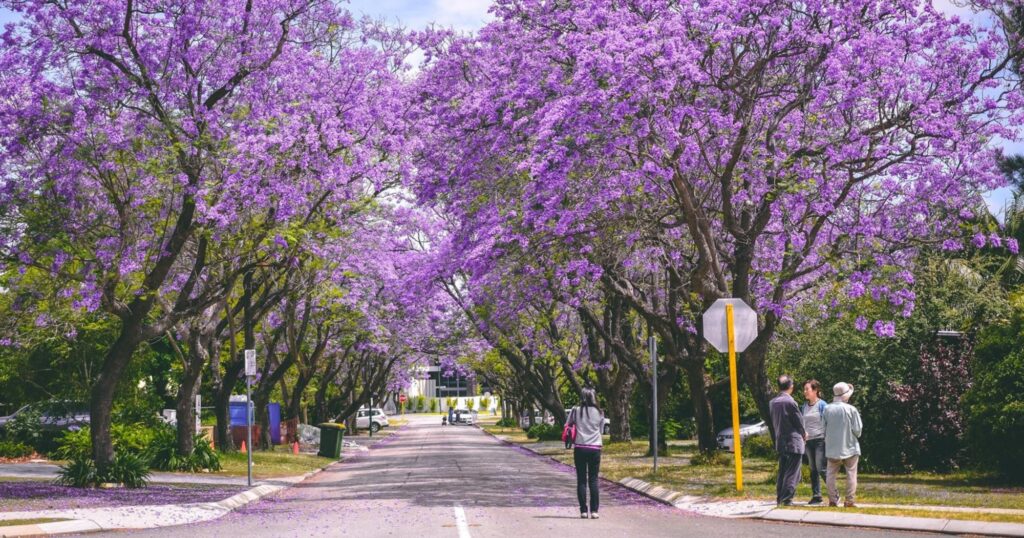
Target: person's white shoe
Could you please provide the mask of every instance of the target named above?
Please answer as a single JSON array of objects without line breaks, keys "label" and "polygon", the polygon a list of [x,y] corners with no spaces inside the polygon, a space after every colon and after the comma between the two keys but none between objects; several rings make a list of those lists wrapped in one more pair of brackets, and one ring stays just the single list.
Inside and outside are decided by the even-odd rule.
[{"label": "person's white shoe", "polygon": [[587,519],[588,517],[588,513],[586,512],[581,512],[580,517],[583,519]]},{"label": "person's white shoe", "polygon": [[593,512],[590,516],[591,519],[599,519],[599,515],[597,512]]}]

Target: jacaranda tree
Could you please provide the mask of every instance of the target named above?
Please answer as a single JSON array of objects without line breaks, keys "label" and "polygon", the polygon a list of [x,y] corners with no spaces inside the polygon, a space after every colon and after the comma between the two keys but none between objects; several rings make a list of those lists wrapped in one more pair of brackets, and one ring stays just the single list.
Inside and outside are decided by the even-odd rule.
[{"label": "jacaranda tree", "polygon": [[[327,0],[215,1],[90,0],[81,2],[9,1],[2,5],[21,14],[21,22],[4,35],[0,56],[0,84],[9,89],[0,98],[0,238],[0,258],[8,289],[23,289],[18,274],[30,268],[51,273],[69,307],[104,312],[119,321],[118,336],[107,349],[91,397],[93,456],[102,471],[115,457],[109,434],[114,387],[138,347],[222,300],[254,268],[289,258],[288,237],[278,232],[315,214],[343,214],[323,207],[345,206],[394,177],[398,164],[391,156],[401,147],[386,126],[393,125],[394,62],[360,32],[349,15]],[[249,249],[219,248],[221,241],[234,246],[249,240]],[[209,267],[219,268],[214,282]]]},{"label": "jacaranda tree", "polygon": [[994,137],[1014,138],[1020,100],[1010,67],[1020,54],[998,27],[978,26],[940,13],[927,2],[879,0],[779,2],[773,0],[674,2],[644,0],[553,2],[537,0],[498,0],[493,8],[498,19],[472,38],[431,31],[420,36],[429,54],[417,91],[421,132],[418,194],[450,212],[459,223],[451,241],[469,278],[484,278],[512,246],[541,258],[570,244],[575,254],[558,258],[569,289],[600,280],[650,324],[666,357],[666,375],[684,371],[690,386],[701,449],[714,447],[700,315],[718,297],[739,297],[759,310],[760,336],[741,358],[741,374],[765,416],[771,392],[765,368],[769,340],[794,306],[834,288],[887,305],[886,314],[867,322],[881,338],[892,334],[893,318],[913,312],[910,268],[915,250],[924,244],[961,249],[952,232],[980,203],[980,194],[1005,183],[995,166]]}]

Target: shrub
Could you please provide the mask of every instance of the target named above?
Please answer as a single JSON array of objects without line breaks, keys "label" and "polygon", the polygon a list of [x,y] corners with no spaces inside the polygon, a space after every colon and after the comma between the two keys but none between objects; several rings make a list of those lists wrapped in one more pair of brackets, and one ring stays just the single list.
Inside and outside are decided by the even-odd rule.
[{"label": "shrub", "polygon": [[142,455],[126,452],[117,454],[105,477],[105,481],[122,484],[128,488],[137,488],[144,487],[148,481],[150,473],[148,462],[146,458]]},{"label": "shrub", "polygon": [[7,438],[12,441],[26,444],[35,447],[40,447],[44,440],[44,433],[41,424],[41,412],[38,406],[32,406],[20,412],[4,425],[4,430]]},{"label": "shrub", "polygon": [[421,412],[426,409],[426,399],[424,395],[418,395],[416,398],[417,401],[416,410]]},{"label": "shrub", "polygon": [[512,417],[506,417],[498,420],[496,425],[499,427],[516,427],[518,422]]},{"label": "shrub", "polygon": [[[165,424],[155,427],[148,427],[143,424],[112,424],[111,429],[111,440],[116,452],[138,455],[146,459],[159,431],[170,429],[173,436],[173,428]],[[90,428],[86,426],[76,431],[68,431],[63,433],[57,442],[57,446],[53,453],[58,458],[67,460],[92,458],[92,450]]]},{"label": "shrub", "polygon": [[449,397],[446,401],[448,409],[449,408],[454,408],[456,407],[458,402],[456,398]]},{"label": "shrub", "polygon": [[531,439],[536,439],[542,441],[559,440],[561,439],[562,429],[556,425],[543,423],[541,424],[537,424],[527,430],[527,437]]},{"label": "shrub", "polygon": [[1018,311],[1008,326],[993,325],[979,334],[978,351],[971,368],[974,384],[964,397],[965,413],[967,421],[967,438],[974,459],[983,466],[995,470],[1004,477],[1017,481],[1024,480],[1024,465],[1020,465],[1024,457],[1024,353],[1020,350],[1024,339],[1024,316]]},{"label": "shrub", "polygon": [[91,459],[87,458],[74,458],[66,465],[60,467],[56,481],[60,485],[75,487],[86,487],[98,484],[96,468]]},{"label": "shrub", "polygon": [[429,407],[429,411],[432,413],[437,411],[437,408],[438,402],[436,398],[431,398],[430,401]]},{"label": "shrub", "polygon": [[193,463],[197,469],[208,469],[211,471],[218,471],[222,469],[219,459],[219,454],[210,444],[208,440],[200,434],[196,434],[194,441],[194,447],[192,455]]},{"label": "shrub", "polygon": [[476,406],[476,402],[475,399],[468,399],[467,402],[467,407],[470,411],[474,410]]},{"label": "shrub", "polygon": [[177,438],[177,433],[175,429],[165,426],[156,431],[151,445],[146,454],[150,467],[164,471],[180,471],[193,472],[208,469],[212,471],[220,470],[219,456],[209,445],[207,440],[198,434],[193,437],[193,452],[188,456],[183,456],[178,453]]},{"label": "shrub", "polygon": [[116,423],[111,426],[111,436],[115,446],[115,450],[127,453],[138,454],[140,455],[148,451],[153,442],[158,431],[169,428],[168,424],[162,423],[155,426],[149,426],[143,423],[134,423],[128,424]]},{"label": "shrub", "polygon": [[490,409],[491,403],[491,399],[488,397],[484,397],[480,399],[480,407],[481,411],[485,411],[489,409]]},{"label": "shrub", "polygon": [[9,458],[20,458],[29,456],[33,454],[34,450],[30,445],[15,441],[0,441],[0,457]]},{"label": "shrub", "polygon": [[745,457],[774,458],[776,453],[773,441],[769,435],[757,435],[746,438],[742,443],[742,455]]},{"label": "shrub", "polygon": [[105,483],[112,483],[121,484],[128,488],[139,488],[145,486],[148,481],[150,473],[147,461],[140,455],[128,453],[121,453],[116,455],[113,464],[103,473],[99,472],[90,458],[76,458],[60,468],[56,482],[62,485],[76,487],[86,487],[95,486]]},{"label": "shrub", "polygon": [[59,441],[59,445],[52,454],[59,459],[66,460],[91,459],[92,449],[90,433],[90,429],[86,427],[79,430],[65,432]]}]

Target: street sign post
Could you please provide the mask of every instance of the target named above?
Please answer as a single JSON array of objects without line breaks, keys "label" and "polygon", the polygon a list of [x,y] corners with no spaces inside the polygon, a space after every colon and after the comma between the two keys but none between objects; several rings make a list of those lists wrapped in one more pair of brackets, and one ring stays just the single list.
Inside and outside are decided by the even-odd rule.
[{"label": "street sign post", "polygon": [[739,421],[736,353],[744,351],[756,338],[758,329],[756,312],[741,299],[718,299],[703,315],[703,329],[705,339],[719,351],[728,353],[729,361],[733,432],[736,490],[742,492],[743,488],[742,469],[742,452]]},{"label": "street sign post", "polygon": [[247,410],[246,416],[247,420],[247,470],[248,486],[252,487],[252,453],[253,449],[252,436],[253,409],[251,398],[251,387],[252,381],[257,372],[256,361],[256,354],[255,349],[247,349],[244,351],[247,394],[246,404]]},{"label": "street sign post", "polygon": [[195,433],[198,434],[201,432],[201,395],[197,394],[195,398],[195,415],[196,413],[195,422]]}]

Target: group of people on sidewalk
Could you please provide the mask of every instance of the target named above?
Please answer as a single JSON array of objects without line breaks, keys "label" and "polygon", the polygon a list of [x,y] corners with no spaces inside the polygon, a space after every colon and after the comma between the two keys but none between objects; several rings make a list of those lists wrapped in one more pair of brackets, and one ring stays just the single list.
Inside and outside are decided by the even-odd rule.
[{"label": "group of people on sidewalk", "polygon": [[795,388],[794,380],[788,375],[781,375],[778,380],[779,395],[770,402],[770,411],[779,463],[776,485],[777,489],[777,505],[791,505],[800,479],[802,461],[805,453],[810,467],[812,495],[809,505],[822,504],[821,481],[825,480],[830,506],[838,506],[839,496],[836,482],[841,467],[845,468],[847,476],[844,506],[854,508],[857,484],[857,467],[861,452],[858,439],[862,430],[862,422],[858,409],[848,403],[855,388],[846,382],[836,383],[833,388],[834,400],[828,404],[822,399],[820,382],[814,379],[807,380],[802,386],[806,401],[800,407],[792,396]]},{"label": "group of people on sidewalk", "polygon": [[[863,428],[859,411],[848,403],[855,387],[842,381],[833,387],[834,401],[828,404],[821,398],[820,383],[813,378],[802,384],[806,402],[800,407],[792,396],[795,386],[792,376],[784,375],[778,379],[779,395],[769,403],[779,461],[777,481],[777,503],[783,506],[792,504],[800,477],[803,457],[806,452],[811,472],[812,498],[808,504],[822,504],[821,480],[826,482],[830,506],[838,506],[839,498],[836,482],[840,467],[845,467],[847,475],[845,507],[854,507],[857,482],[857,467],[860,454],[859,437]],[[573,447],[577,482],[577,495],[582,518],[598,519],[599,499],[598,475],[600,470],[604,414],[598,406],[595,390],[587,388],[581,391],[580,405],[572,408],[567,419],[563,441],[571,428],[571,441],[566,444]]]}]

